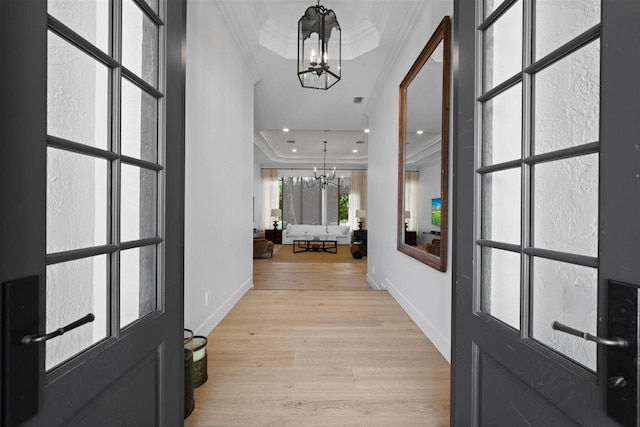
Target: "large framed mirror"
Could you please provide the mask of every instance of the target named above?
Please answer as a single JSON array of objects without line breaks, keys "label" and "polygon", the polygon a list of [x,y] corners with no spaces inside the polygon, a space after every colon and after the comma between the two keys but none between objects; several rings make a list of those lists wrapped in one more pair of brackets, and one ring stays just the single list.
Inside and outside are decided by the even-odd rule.
[{"label": "large framed mirror", "polygon": [[450,62],[450,18],[445,16],[400,85],[398,202],[397,245],[398,250],[440,271],[446,271],[448,200],[448,157]]}]

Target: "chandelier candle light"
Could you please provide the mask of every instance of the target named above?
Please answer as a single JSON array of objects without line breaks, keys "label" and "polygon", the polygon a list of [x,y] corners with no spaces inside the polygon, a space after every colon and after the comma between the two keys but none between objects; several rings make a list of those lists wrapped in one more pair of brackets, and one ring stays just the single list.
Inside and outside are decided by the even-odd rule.
[{"label": "chandelier candle light", "polygon": [[310,186],[308,181],[306,183],[307,187],[311,188],[319,184],[321,189],[325,189],[329,183],[337,186],[338,184],[331,182],[335,180],[336,168],[334,167],[330,175],[327,175],[326,168],[326,157],[327,149],[326,147],[327,141],[324,141],[324,147],[323,151],[324,155],[323,160],[323,173],[320,175],[317,174],[317,168],[314,167],[314,177],[315,181]]},{"label": "chandelier candle light", "polygon": [[297,73],[302,87],[327,90],[341,79],[341,29],[334,12],[319,4],[319,0],[317,5],[308,8],[298,22],[298,66]]}]

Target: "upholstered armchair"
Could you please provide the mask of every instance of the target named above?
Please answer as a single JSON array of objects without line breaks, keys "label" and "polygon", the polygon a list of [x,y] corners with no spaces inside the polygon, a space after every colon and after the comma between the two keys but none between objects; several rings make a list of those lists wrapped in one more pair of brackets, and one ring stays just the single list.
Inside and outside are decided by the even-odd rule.
[{"label": "upholstered armchair", "polygon": [[432,243],[427,243],[425,248],[428,253],[438,256],[440,256],[440,249],[441,243],[440,239],[433,239]]},{"label": "upholstered armchair", "polygon": [[254,258],[265,255],[272,257],[273,253],[274,243],[270,241],[263,237],[255,237],[253,240],[253,256]]}]

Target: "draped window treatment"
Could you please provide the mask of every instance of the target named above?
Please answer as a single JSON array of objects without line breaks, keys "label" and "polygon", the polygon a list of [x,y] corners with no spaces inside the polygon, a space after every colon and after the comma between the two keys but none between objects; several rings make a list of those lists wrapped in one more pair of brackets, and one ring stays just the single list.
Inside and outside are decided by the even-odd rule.
[{"label": "draped window treatment", "polygon": [[404,191],[405,201],[405,211],[410,211],[410,218],[408,221],[408,231],[418,231],[418,219],[420,214],[418,210],[418,195],[419,173],[416,171],[407,171],[405,175],[405,187]]},{"label": "draped window treatment", "polygon": [[[325,223],[327,225],[337,225],[339,216],[339,187],[330,183],[323,191],[320,185],[309,187],[315,180],[311,177],[284,177],[282,190],[283,192],[283,227],[289,224],[304,224],[317,225]],[[324,197],[326,205],[322,203]],[[325,208],[326,212],[322,213]]]},{"label": "draped window treatment", "polygon": [[279,209],[279,183],[280,179],[277,169],[262,169],[261,173],[262,183],[262,206],[261,213],[262,211],[260,226],[262,230],[273,229],[271,213],[271,209]]},{"label": "draped window treatment", "polygon": [[[351,192],[349,198],[349,225],[352,230],[358,229],[356,214],[356,210],[367,210],[367,170],[353,170],[351,173]],[[366,229],[366,218],[363,224],[363,229]]]}]

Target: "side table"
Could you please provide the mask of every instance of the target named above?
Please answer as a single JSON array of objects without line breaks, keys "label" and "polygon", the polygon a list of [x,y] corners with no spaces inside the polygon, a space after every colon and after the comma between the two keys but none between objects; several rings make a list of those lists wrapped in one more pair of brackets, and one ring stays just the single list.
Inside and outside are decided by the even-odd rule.
[{"label": "side table", "polygon": [[265,230],[264,233],[266,239],[273,242],[275,244],[282,244],[282,230]]}]

